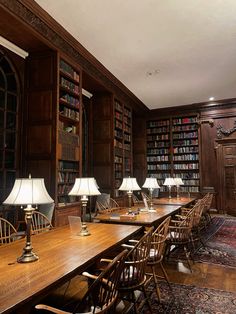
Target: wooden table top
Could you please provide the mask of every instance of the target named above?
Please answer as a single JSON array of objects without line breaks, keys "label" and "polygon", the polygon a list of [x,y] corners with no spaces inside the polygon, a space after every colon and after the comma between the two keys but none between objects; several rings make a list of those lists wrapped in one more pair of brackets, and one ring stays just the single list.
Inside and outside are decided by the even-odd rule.
[{"label": "wooden table top", "polygon": [[83,272],[86,268],[98,259],[105,256],[108,251],[118,246],[132,237],[142,229],[136,226],[115,225],[99,224],[92,223],[88,224],[91,235],[86,237],[74,236],[71,234],[68,226],[57,228],[41,234],[32,236],[32,242],[33,250],[39,257],[38,261],[31,263],[17,263],[16,259],[20,256],[25,245],[25,240],[23,239],[0,247],[0,272],[1,276],[0,285],[0,313],[10,313],[17,308],[17,313],[27,313],[27,311],[20,312],[19,307],[27,308],[27,302],[32,305],[36,302],[51,289],[71,278],[76,274]]},{"label": "wooden table top", "polygon": [[[116,224],[128,224],[144,226],[155,226],[157,225],[167,217],[167,216],[175,214],[181,207],[180,205],[156,205],[158,206],[154,206],[155,212],[141,212],[140,211],[138,215],[135,215],[135,219],[129,219],[129,217],[124,217],[123,215],[127,214],[128,210],[127,208],[122,208],[116,211],[113,211],[109,213],[101,214],[97,215],[96,218],[97,219],[101,222],[111,223]],[[136,212],[138,208],[141,208],[141,206],[134,206],[133,208],[132,206],[132,211]]]},{"label": "wooden table top", "polygon": [[156,205],[177,205],[186,206],[192,203],[196,200],[196,198],[186,197],[178,197],[180,198],[174,197],[170,198],[166,197],[162,197],[160,198],[153,198],[153,204]]}]

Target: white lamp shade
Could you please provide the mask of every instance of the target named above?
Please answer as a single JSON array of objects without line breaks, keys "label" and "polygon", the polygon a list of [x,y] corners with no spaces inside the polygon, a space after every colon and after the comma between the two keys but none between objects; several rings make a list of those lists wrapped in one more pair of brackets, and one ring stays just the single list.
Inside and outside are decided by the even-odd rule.
[{"label": "white lamp shade", "polygon": [[146,179],[142,187],[150,189],[153,189],[160,188],[160,187],[156,179],[157,178],[146,178]]},{"label": "white lamp shade", "polygon": [[93,178],[76,178],[74,185],[69,193],[69,195],[73,195],[82,196],[87,195],[85,196],[92,195],[97,195],[101,194],[98,189],[97,186],[96,180]]},{"label": "white lamp shade", "polygon": [[166,178],[163,185],[168,186],[172,186],[176,185],[176,184],[173,178]]},{"label": "white lamp shade", "polygon": [[183,183],[182,178],[174,178],[175,184],[177,186],[184,185],[184,181]]},{"label": "white lamp shade", "polygon": [[127,178],[123,178],[123,180],[121,186],[120,185],[119,190],[124,191],[128,191],[141,190],[141,189],[138,184],[136,180],[136,178],[133,178],[129,177]]},{"label": "white lamp shade", "polygon": [[46,189],[43,178],[23,178],[21,179],[16,179],[13,187],[11,192],[7,198],[2,204],[21,205],[44,204],[53,203],[54,201],[49,195]]}]

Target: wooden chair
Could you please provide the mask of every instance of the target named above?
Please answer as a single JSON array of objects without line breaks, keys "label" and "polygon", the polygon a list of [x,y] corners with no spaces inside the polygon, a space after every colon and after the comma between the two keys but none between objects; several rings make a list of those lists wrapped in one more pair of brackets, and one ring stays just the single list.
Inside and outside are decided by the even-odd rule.
[{"label": "wooden chair", "polygon": [[[189,257],[192,257],[190,248],[191,238],[191,234],[193,222],[194,213],[194,209],[193,208],[186,214],[188,215],[184,216],[179,220],[171,220],[170,225],[168,231],[168,235],[166,241],[166,251],[165,253],[167,258],[169,258],[169,256],[172,252],[171,249],[173,245],[176,251],[177,248],[183,248],[187,261],[190,271],[192,272],[190,261]],[[178,256],[177,256],[176,260],[179,260]],[[180,254],[182,253],[180,250]]]},{"label": "wooden chair", "polygon": [[[147,284],[153,279],[155,284],[156,292],[159,301],[161,301],[160,288],[159,290],[158,282],[158,278],[165,279],[167,282],[171,290],[171,288],[170,283],[162,262],[165,250],[165,242],[167,237],[169,225],[171,218],[172,217],[167,217],[156,229],[153,233],[152,236],[150,252],[147,263],[147,266],[151,267],[152,272],[150,273],[146,272],[147,277],[148,277],[147,281],[146,285]],[[163,276],[159,276],[156,272],[156,268],[159,264],[160,265],[162,272]]]},{"label": "wooden chair", "polygon": [[[110,310],[112,314],[113,313],[112,309],[117,299],[118,293],[117,287],[124,264],[125,259],[127,254],[127,250],[123,250],[122,252],[115,257],[112,261],[103,259],[102,262],[107,262],[108,264],[102,272],[97,276],[92,275],[86,272],[82,274],[91,280],[92,282],[87,291],[82,298],[82,299],[76,302],[75,301],[67,303],[65,310],[60,310],[56,308],[43,304],[39,304],[34,307],[37,309],[41,309],[46,310],[53,313],[63,314],[74,313],[85,313],[89,314],[96,313],[106,313]],[[70,311],[68,313],[67,307]]]},{"label": "wooden chair", "polygon": [[132,193],[132,197],[133,205],[136,205],[143,204],[143,201],[139,199],[138,198],[134,193]]},{"label": "wooden chair", "polygon": [[[135,313],[140,313],[142,307],[147,301],[150,311],[152,312],[150,303],[147,294],[145,286],[146,280],[146,276],[145,271],[150,252],[150,248],[153,230],[151,227],[144,235],[140,240],[130,240],[129,243],[131,244],[122,245],[125,247],[130,249],[127,256],[125,261],[123,270],[120,279],[119,288],[118,286],[119,294],[119,298],[121,301],[117,306],[117,312],[121,312],[124,313],[128,312],[133,308]],[[138,306],[137,299],[137,292],[139,291],[143,292],[144,297],[141,303]],[[125,305],[124,309],[120,309],[120,304]]]},{"label": "wooden chair", "polygon": [[52,224],[46,216],[40,212],[36,211],[34,211],[32,215],[31,229],[31,233],[33,234],[37,234],[43,232],[48,231],[53,228]]},{"label": "wooden chair", "polygon": [[210,211],[212,203],[213,197],[213,193],[208,193],[203,197],[204,201],[204,204],[203,215],[205,227],[206,227],[206,225],[210,223],[212,219],[211,218]]},{"label": "wooden chair", "polygon": [[98,201],[96,201],[96,214],[100,213],[102,214],[107,212],[111,212],[116,209],[120,207],[118,203],[112,198],[109,198],[109,201],[105,203],[101,203]]},{"label": "wooden chair", "polygon": [[22,237],[23,236],[19,237],[17,235],[17,231],[13,225],[8,221],[5,219],[0,217],[0,245],[1,245],[5,244],[10,243]]}]

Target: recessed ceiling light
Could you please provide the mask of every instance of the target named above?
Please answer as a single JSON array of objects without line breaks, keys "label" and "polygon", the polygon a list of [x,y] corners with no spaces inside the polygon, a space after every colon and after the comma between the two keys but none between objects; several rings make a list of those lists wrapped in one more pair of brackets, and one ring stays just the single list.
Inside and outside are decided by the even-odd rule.
[{"label": "recessed ceiling light", "polygon": [[209,101],[212,101],[216,98],[213,97],[209,97]]}]

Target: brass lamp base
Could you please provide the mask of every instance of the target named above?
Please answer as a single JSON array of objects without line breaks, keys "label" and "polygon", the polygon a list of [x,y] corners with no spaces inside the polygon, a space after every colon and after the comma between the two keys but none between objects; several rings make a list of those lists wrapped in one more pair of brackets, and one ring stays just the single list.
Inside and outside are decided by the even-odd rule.
[{"label": "brass lamp base", "polygon": [[88,231],[86,223],[82,223],[82,227],[80,232],[79,235],[82,236],[89,236],[90,234],[89,229]]},{"label": "brass lamp base", "polygon": [[17,257],[17,262],[20,263],[26,263],[33,262],[39,259],[39,258],[35,253],[31,252],[24,252],[18,259]]}]

